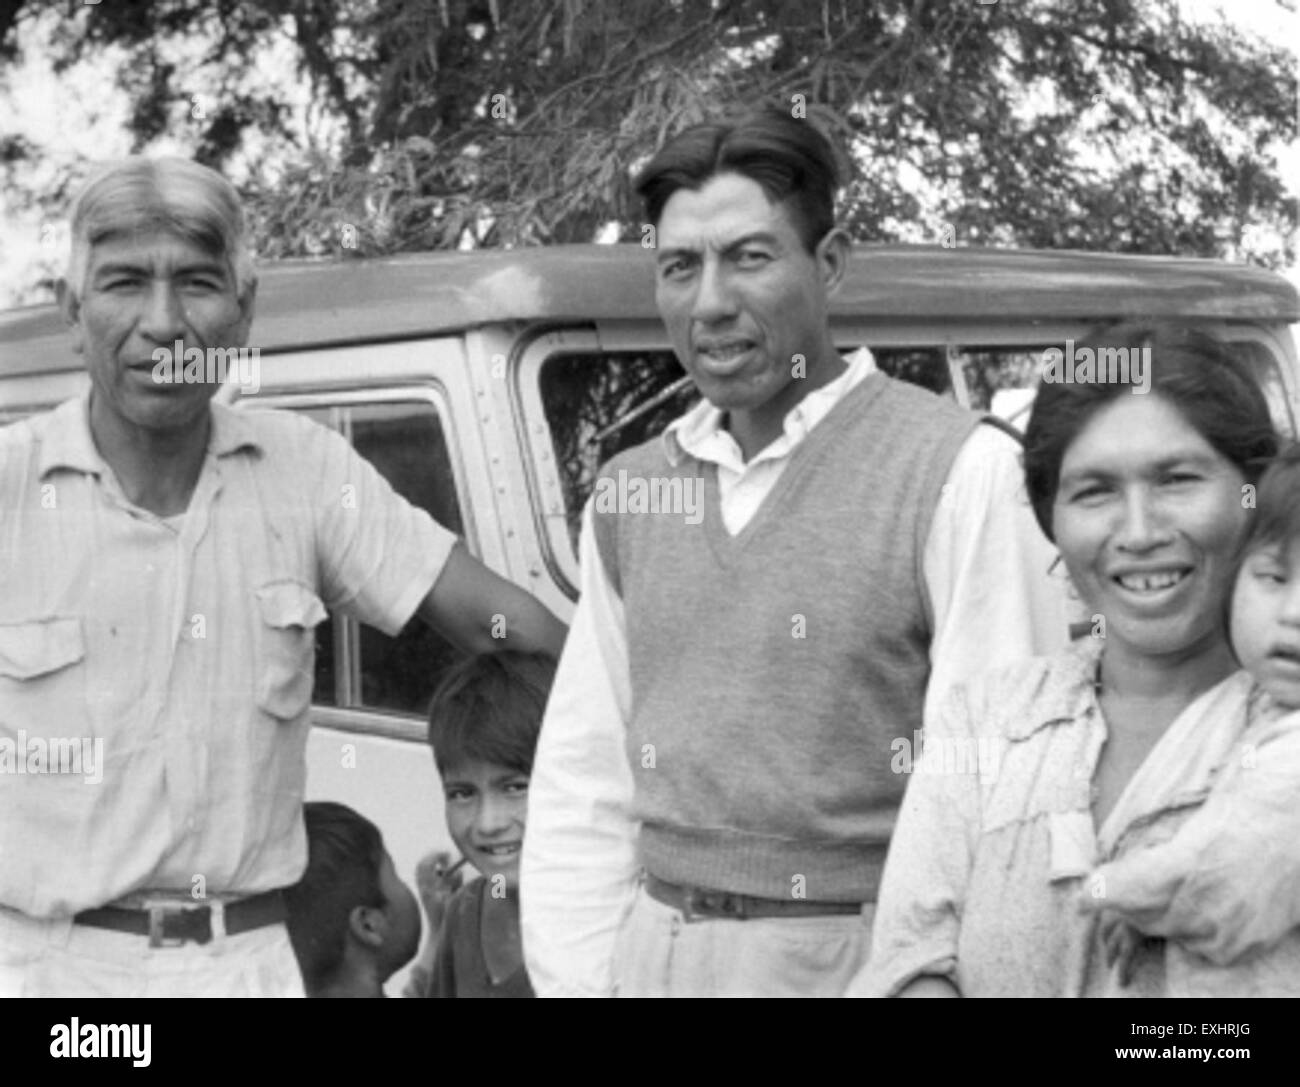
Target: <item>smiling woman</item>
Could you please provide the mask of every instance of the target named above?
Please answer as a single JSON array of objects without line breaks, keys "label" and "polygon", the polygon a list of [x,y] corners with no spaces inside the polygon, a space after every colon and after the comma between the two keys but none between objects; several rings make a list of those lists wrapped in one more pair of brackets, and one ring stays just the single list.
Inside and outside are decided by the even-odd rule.
[{"label": "smiling woman", "polygon": [[[1206,797],[1233,740],[1247,725],[1226,630],[1226,605],[1255,483],[1277,446],[1265,398],[1242,361],[1213,339],[1181,327],[1119,326],[1088,345],[1094,350],[1151,350],[1150,393],[1132,376],[1115,382],[1043,383],[1026,433],[1026,485],[1039,523],[1052,538],[1092,619],[1092,635],[1056,657],[1037,659],[960,688],[927,726],[926,741],[997,738],[1005,751],[994,773],[978,767],[916,778],[909,787],[886,865],[870,962],[852,991],[880,995],[1101,995],[1117,992],[1128,979],[1139,996],[1167,993],[1165,944],[1129,942],[1117,972],[1109,969],[1121,943],[1099,918],[1107,888],[1095,868],[1138,841],[1170,837],[1195,801]],[[1197,723],[1240,712],[1240,719],[1215,733],[1219,746],[1196,751]]]},{"label": "smiling woman", "polygon": [[[1026,433],[1026,476],[1031,499],[1045,533],[1056,542],[1075,586],[1109,647],[1097,664],[1099,691],[1113,734],[1104,747],[1095,780],[1097,819],[1104,819],[1138,764],[1193,695],[1234,669],[1223,628],[1224,603],[1233,574],[1236,546],[1246,525],[1245,498],[1277,444],[1264,397],[1244,365],[1214,339],[1190,329],[1158,325],[1149,329],[1123,325],[1100,338],[1096,350],[1151,351],[1158,361],[1150,380],[1044,385]],[[1134,693],[1134,704],[1116,694],[1124,689]]]},{"label": "smiling woman", "polygon": [[1223,603],[1231,583],[1235,548],[1247,520],[1242,501],[1249,463],[1238,465],[1214,448],[1170,400],[1157,396],[1118,399],[1097,412],[1066,451],[1053,511],[1054,536],[1073,582],[1106,637],[1097,677],[1101,708],[1112,728],[1094,775],[1094,813],[1099,822],[1108,814],[1129,778],[1191,694],[1234,670],[1223,632]]}]

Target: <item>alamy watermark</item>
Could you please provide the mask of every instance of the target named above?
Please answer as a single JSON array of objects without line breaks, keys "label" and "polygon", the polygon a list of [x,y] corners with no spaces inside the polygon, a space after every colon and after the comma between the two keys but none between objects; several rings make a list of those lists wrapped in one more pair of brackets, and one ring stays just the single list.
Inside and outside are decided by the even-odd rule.
[{"label": "alamy watermark", "polygon": [[52,1058],[104,1058],[131,1059],[134,1067],[148,1067],[151,1062],[151,1024],[124,1023],[114,1024],[81,1023],[78,1017],[71,1017],[69,1023],[51,1026],[49,1053]]},{"label": "alamy watermark", "polygon": [[224,384],[228,378],[244,392],[255,394],[260,388],[260,352],[258,348],[185,348],[183,340],[177,339],[172,347],[158,347],[152,353],[153,366],[152,375],[154,382],[161,384]]},{"label": "alamy watermark", "polygon": [[996,780],[1003,750],[1004,739],[997,735],[982,735],[978,737],[927,737],[918,729],[911,738],[897,737],[891,743],[891,772],[898,774],[963,774],[976,775],[987,781]]},{"label": "alamy watermark", "polygon": [[1149,393],[1151,382],[1151,348],[1100,347],[1096,349],[1087,347],[1075,348],[1074,340],[1066,340],[1065,352],[1054,346],[1043,351],[1043,381],[1048,383],[1083,384],[1103,383],[1131,385],[1133,394]]},{"label": "alamy watermark", "polygon": [[82,775],[86,784],[99,784],[103,777],[103,738],[73,737],[28,737],[26,730],[19,728],[15,738],[0,737],[0,774],[33,775]]},{"label": "alamy watermark", "polygon": [[609,476],[602,476],[597,480],[593,496],[595,513],[664,514],[682,516],[686,524],[697,525],[703,521],[703,502],[704,480],[698,477],[650,477],[629,476],[626,470],[620,469],[616,479]]}]

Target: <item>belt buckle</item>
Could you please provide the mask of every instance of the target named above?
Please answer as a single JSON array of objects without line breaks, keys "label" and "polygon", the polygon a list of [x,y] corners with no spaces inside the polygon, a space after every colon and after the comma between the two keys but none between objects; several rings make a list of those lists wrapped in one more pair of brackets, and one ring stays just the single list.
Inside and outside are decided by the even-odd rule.
[{"label": "belt buckle", "polygon": [[194,907],[181,903],[165,900],[146,900],[141,907],[147,911],[149,919],[149,948],[178,948],[191,940],[199,944],[207,943],[211,938],[211,928],[207,940],[200,939],[191,935],[167,936],[165,932],[166,919],[169,915],[180,916],[188,912],[196,912],[207,907]]},{"label": "belt buckle", "polygon": [[707,891],[699,887],[685,886],[682,907],[684,920],[688,922],[705,919],[710,917],[743,920],[747,919],[745,896],[723,891]]},{"label": "belt buckle", "polygon": [[747,920],[746,896],[742,894],[724,891],[714,892],[710,897],[710,906],[714,909],[716,916],[732,920]]}]

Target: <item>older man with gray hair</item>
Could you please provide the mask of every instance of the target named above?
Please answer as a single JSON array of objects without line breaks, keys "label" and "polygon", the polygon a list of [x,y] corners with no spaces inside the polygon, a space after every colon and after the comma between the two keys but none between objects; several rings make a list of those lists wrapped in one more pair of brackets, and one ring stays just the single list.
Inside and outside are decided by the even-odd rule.
[{"label": "older man with gray hair", "polygon": [[[158,358],[244,347],[253,317],[256,285],[238,194],[222,176],[189,160],[133,158],[108,167],[91,180],[72,209],[72,257],[58,296],[91,379],[86,395],[0,431],[0,733],[47,741],[89,737],[103,755],[103,781],[91,787],[76,775],[38,774],[9,778],[0,789],[0,995],[301,995],[302,985],[286,930],[282,889],[298,881],[307,859],[302,813],[316,626],[332,607],[394,634],[417,612],[454,643],[473,652],[509,647],[558,654],[564,627],[528,594],[486,570],[450,532],[401,498],[340,436],[290,412],[238,412],[213,400],[213,382],[158,380]],[[493,616],[505,615],[508,638],[494,638]]]}]

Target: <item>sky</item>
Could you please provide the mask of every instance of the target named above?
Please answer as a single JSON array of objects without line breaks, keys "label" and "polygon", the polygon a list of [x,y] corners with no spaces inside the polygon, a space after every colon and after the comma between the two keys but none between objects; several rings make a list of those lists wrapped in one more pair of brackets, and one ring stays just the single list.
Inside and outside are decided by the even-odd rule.
[{"label": "sky", "polygon": [[[129,152],[127,97],[114,87],[109,73],[122,59],[110,55],[94,65],[83,64],[57,75],[38,50],[29,50],[23,64],[4,73],[8,93],[0,86],[0,116],[6,129],[24,135],[48,151],[35,172],[38,184],[51,187],[71,166],[88,158],[114,158]],[[0,194],[0,306],[47,300],[33,285],[42,275],[55,271],[67,252],[67,228],[62,221],[18,215]],[[1183,18],[1192,21],[1216,22],[1223,18],[1242,29],[1289,46],[1300,66],[1300,16],[1272,0],[1228,0],[1226,16],[1219,0],[1178,0]],[[332,135],[312,112],[309,90],[289,74],[278,81],[301,130],[317,141],[328,142]],[[1300,147],[1292,145],[1279,161],[1292,194],[1300,200]],[[287,47],[281,53],[271,46],[260,71],[292,73]],[[163,138],[149,150],[154,154],[185,153],[184,140]],[[203,112],[205,89],[197,86],[189,107],[191,115]],[[231,167],[232,180],[241,181],[245,166],[238,160]],[[1284,272],[1300,290],[1299,265]]]}]

